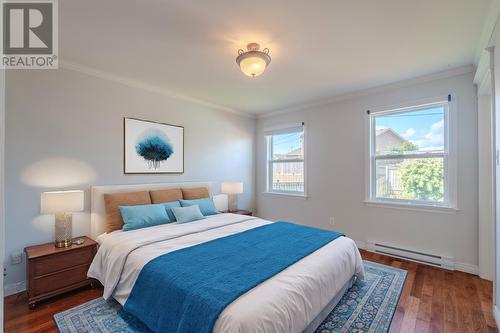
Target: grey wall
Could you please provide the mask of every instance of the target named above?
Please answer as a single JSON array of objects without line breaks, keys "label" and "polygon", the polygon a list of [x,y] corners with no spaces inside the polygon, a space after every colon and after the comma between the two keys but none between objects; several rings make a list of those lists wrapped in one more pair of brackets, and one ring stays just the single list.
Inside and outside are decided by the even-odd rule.
[{"label": "grey wall", "polygon": [[[0,70],[0,244],[3,244],[0,248],[0,255],[3,259],[5,249],[3,245],[5,240],[5,233],[4,194],[4,151],[5,147],[4,143],[5,137],[5,70]],[[4,313],[3,306],[3,302],[0,302],[0,313],[3,314]],[[0,320],[0,332],[3,332],[3,320]],[[0,285],[3,285],[3,273],[0,277]],[[0,298],[3,299],[3,289],[0,289]],[[3,261],[0,265],[0,268],[3,272]]]},{"label": "grey wall", "polygon": [[[413,249],[452,257],[466,269],[470,271],[477,269],[478,257],[478,225],[477,100],[472,73],[427,82],[415,81],[410,85],[379,89],[375,92],[347,100],[257,120],[257,203],[259,217],[296,221],[305,224],[342,231],[362,245],[366,241],[377,241]],[[458,187],[458,213],[430,212],[374,207],[365,205],[365,136],[365,111],[377,107],[395,105],[438,96],[445,96],[450,93],[456,94],[457,101]],[[309,197],[305,199],[265,194],[266,186],[266,146],[263,129],[281,124],[300,121],[306,122],[307,185]],[[330,225],[330,217],[334,217],[335,225]]]},{"label": "grey wall", "polygon": [[[500,163],[497,162],[494,169],[495,181],[495,262],[494,299],[494,313],[497,324],[499,326],[500,312],[500,232]],[[497,18],[497,22],[494,34],[494,38],[490,46],[494,46],[493,57],[493,70],[494,106],[494,144],[495,154],[500,154],[500,46],[500,26]]]},{"label": "grey wall", "polygon": [[[215,181],[215,192],[220,190],[218,183],[222,181],[244,181],[245,193],[239,197],[240,208],[253,208],[254,186],[254,146],[255,120],[239,115],[219,111],[157,93],[130,87],[122,84],[73,71],[72,70],[9,71],[6,81],[6,192],[6,254],[5,265],[7,269],[6,286],[25,280],[25,265],[11,265],[10,258],[11,253],[23,251],[24,246],[53,241],[53,216],[40,216],[40,193],[47,190],[86,189],[86,212],[74,214],[74,236],[88,234],[90,229],[89,218],[89,186],[94,185],[189,181]],[[123,118],[126,116],[185,126],[185,173],[181,175],[123,175]]]}]

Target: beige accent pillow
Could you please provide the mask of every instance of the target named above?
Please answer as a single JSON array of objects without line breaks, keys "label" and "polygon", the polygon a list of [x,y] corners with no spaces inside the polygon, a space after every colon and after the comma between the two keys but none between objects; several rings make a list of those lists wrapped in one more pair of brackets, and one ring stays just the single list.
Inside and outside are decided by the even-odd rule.
[{"label": "beige accent pillow", "polygon": [[149,191],[142,191],[140,192],[133,192],[110,194],[104,194],[105,207],[106,211],[106,232],[111,232],[117,230],[121,230],[124,224],[119,207],[120,206],[125,206],[142,205],[151,204],[151,200],[150,196]]},{"label": "beige accent pillow", "polygon": [[181,190],[182,189],[179,188],[175,189],[169,189],[150,191],[151,200],[153,204],[156,204],[181,200],[183,199],[183,195]]},{"label": "beige accent pillow", "polygon": [[209,193],[207,188],[205,187],[200,187],[198,188],[182,188],[182,193],[184,201],[185,200],[190,200],[204,198],[209,197]]}]

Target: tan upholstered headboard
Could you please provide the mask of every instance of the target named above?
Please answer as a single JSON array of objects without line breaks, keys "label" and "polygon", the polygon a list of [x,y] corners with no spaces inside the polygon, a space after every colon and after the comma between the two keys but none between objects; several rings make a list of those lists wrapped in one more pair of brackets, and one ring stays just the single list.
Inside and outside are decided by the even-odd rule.
[{"label": "tan upholstered headboard", "polygon": [[123,185],[115,185],[93,186],[91,188],[91,238],[95,239],[100,235],[106,231],[106,215],[104,199],[104,194],[108,194],[130,192],[156,190],[174,188],[189,188],[204,187],[208,188],[209,194],[212,195],[212,182],[182,182],[180,183],[167,183],[145,184]]}]

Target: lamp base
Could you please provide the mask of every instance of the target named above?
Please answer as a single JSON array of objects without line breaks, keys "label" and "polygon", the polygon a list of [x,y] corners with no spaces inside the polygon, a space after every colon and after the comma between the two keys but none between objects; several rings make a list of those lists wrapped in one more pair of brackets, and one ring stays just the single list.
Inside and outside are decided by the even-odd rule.
[{"label": "lamp base", "polygon": [[63,248],[72,246],[72,240],[65,240],[61,241],[55,241],[54,243],[55,247],[59,248]]},{"label": "lamp base", "polygon": [[72,213],[55,213],[55,247],[61,248],[68,247],[72,245]]},{"label": "lamp base", "polygon": [[228,211],[230,212],[239,210],[237,208],[238,202],[237,198],[238,199],[236,194],[229,194],[228,197]]}]

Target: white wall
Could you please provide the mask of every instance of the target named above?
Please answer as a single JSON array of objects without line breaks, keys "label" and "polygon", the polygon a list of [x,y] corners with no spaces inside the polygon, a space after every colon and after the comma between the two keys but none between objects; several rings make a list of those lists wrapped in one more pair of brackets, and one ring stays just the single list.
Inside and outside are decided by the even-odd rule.
[{"label": "white wall", "polygon": [[[500,313],[499,309],[500,303],[500,165],[497,158],[495,165],[495,265],[494,302],[495,306],[494,311],[495,318],[497,325],[500,325]],[[499,155],[500,143],[500,31],[496,30],[495,37],[492,44],[494,46],[493,59],[493,72],[494,112],[494,135],[495,133],[494,149],[495,153]],[[500,27],[498,23],[496,27]]]},{"label": "white wall", "polygon": [[[255,120],[244,116],[213,110],[195,103],[140,89],[70,70],[61,70],[15,71],[7,72],[6,87],[6,235],[6,256],[5,263],[7,270],[6,285],[9,292],[15,291],[15,284],[25,280],[25,261],[20,265],[10,265],[11,253],[23,251],[24,246],[53,241],[53,217],[39,215],[40,193],[47,190],[62,189],[86,189],[86,212],[74,214],[74,236],[89,234],[89,187],[94,184],[119,184],[186,181],[215,181],[215,192],[219,191],[218,183],[222,181],[244,181],[245,193],[239,197],[240,208],[253,208],[254,188],[254,144]],[[181,175],[123,175],[123,118],[126,116],[185,126],[185,173]]]},{"label": "white wall", "polygon": [[492,107],[491,84],[484,93],[480,93],[478,97],[478,191],[478,214],[478,241],[479,275],[483,278],[492,281],[494,278],[494,202],[493,152],[492,113]]},{"label": "white wall", "polygon": [[[472,72],[456,76],[425,82],[421,79],[412,82],[378,89],[351,99],[259,119],[257,129],[257,200],[258,214],[265,218],[287,220],[340,231],[362,244],[368,240],[373,240],[417,250],[454,257],[464,270],[477,271],[478,259],[478,220],[477,103]],[[457,96],[458,128],[458,206],[460,211],[456,213],[428,212],[366,206],[363,202],[365,198],[365,111],[377,107],[394,105],[431,97],[444,96],[451,93]],[[266,147],[263,129],[283,123],[299,122],[304,121],[307,127],[307,185],[309,197],[305,199],[276,196],[262,193],[266,190]],[[334,217],[335,225],[330,227],[330,217]]]},{"label": "white wall", "polygon": [[[493,301],[493,314],[498,327],[500,327],[500,313],[498,306],[500,299],[500,216],[499,212],[500,206],[500,177],[500,166],[495,156],[498,152],[500,145],[500,54],[497,49],[500,44],[500,26],[498,22],[500,10],[500,0],[493,0],[491,1],[485,28],[487,28],[479,45],[481,51],[478,55],[478,67],[476,77],[479,93],[481,95],[489,91],[492,95],[491,105],[492,111],[490,122],[492,126],[491,130],[493,137],[491,144],[492,151],[489,158],[480,150],[479,157],[492,161],[491,167],[494,190],[492,196],[493,205],[492,214],[494,220],[493,227],[494,232],[493,257],[494,263],[493,267],[494,275],[493,284],[494,290]],[[483,188],[487,185],[483,178],[487,161],[481,160],[480,165],[480,209],[479,213],[480,221],[480,233],[479,237],[480,247],[480,262],[486,260],[491,260],[491,254],[486,254],[484,259],[483,257],[485,249],[483,243],[485,236],[485,231],[488,232],[492,229],[485,230],[484,218],[489,216],[488,207],[483,205],[485,197],[482,192]],[[479,125],[480,125],[479,142],[482,142],[482,136],[486,135],[484,127],[485,121],[482,117],[485,114],[480,114]],[[487,102],[480,95],[478,103],[480,112]]]},{"label": "white wall", "polygon": [[[5,247],[4,246],[5,235],[4,220],[4,155],[5,123],[5,70],[0,70],[0,258],[4,258]],[[3,332],[3,319],[4,309],[3,311],[4,302],[0,301],[0,332]],[[3,274],[2,274],[4,265],[3,262],[0,262],[0,286],[4,285],[3,284]],[[3,288],[0,288],[0,300],[3,300],[4,293],[3,292]]]}]

